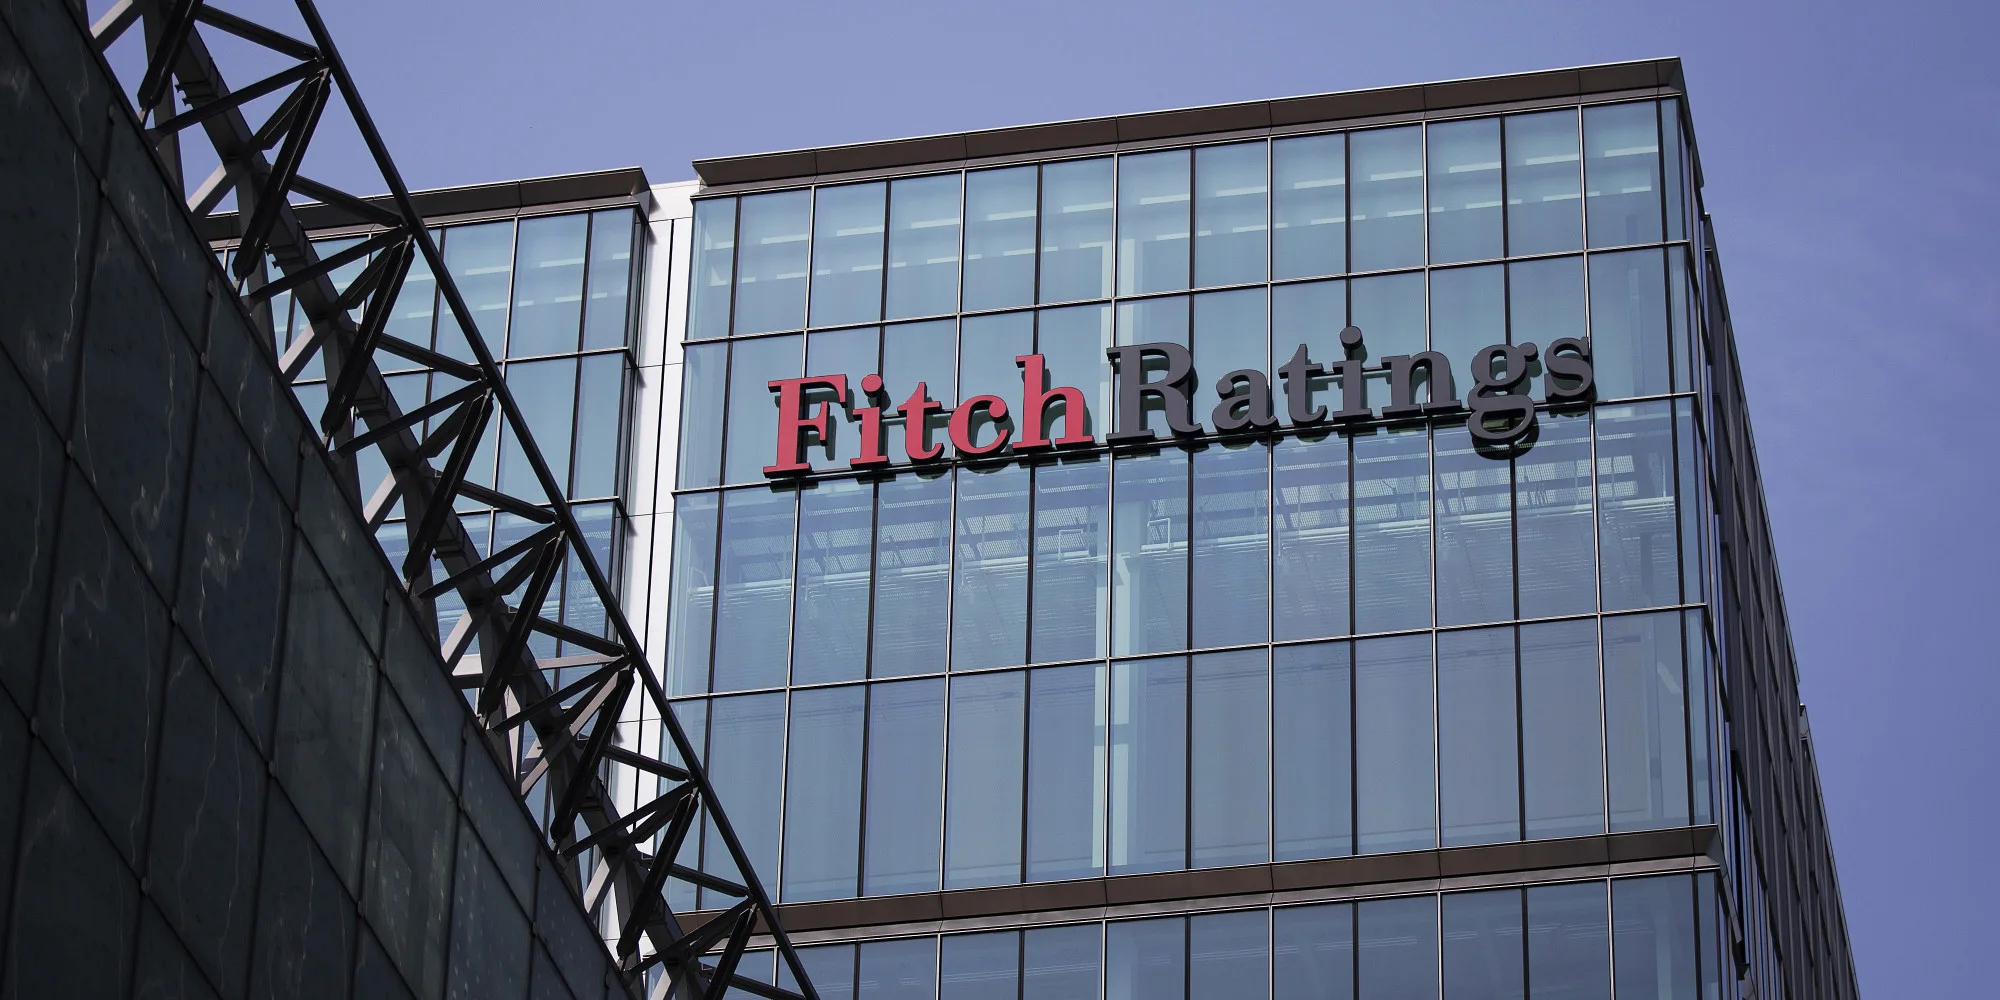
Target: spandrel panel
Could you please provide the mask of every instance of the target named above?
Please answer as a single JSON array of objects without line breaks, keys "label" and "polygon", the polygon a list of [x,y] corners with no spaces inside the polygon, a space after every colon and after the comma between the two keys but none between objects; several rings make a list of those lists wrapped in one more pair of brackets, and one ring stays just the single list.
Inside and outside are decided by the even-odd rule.
[{"label": "spandrel panel", "polygon": [[1179,870],[1186,867],[1188,661],[1184,656],[1115,663],[1112,667],[1110,723],[1110,823],[1109,873],[1114,875]]},{"label": "spandrel panel", "polygon": [[1023,465],[1010,465],[988,470],[960,469],[956,474],[951,666],[955,671],[1025,663],[1028,637],[1026,627],[1028,568],[1030,557],[1030,469]]},{"label": "spandrel panel", "polygon": [[1349,160],[1352,184],[1351,223],[1352,270],[1363,271],[1422,266],[1425,260],[1423,139],[1421,127],[1366,130],[1349,135]]},{"label": "spandrel panel", "polygon": [[1111,547],[1108,460],[1094,456],[1083,461],[1039,467],[1034,471],[1034,576],[1030,655],[1035,663],[1106,656],[1107,649],[1108,551]]},{"label": "spandrel panel", "polygon": [[886,186],[879,183],[816,188],[813,212],[812,276],[810,325],[819,327],[876,321],[881,318]]},{"label": "spandrel panel", "polygon": [[1267,182],[1266,143],[1254,142],[1195,149],[1195,287],[1262,281],[1266,277],[1266,208]]},{"label": "spandrel panel", "polygon": [[784,838],[781,898],[791,903],[854,897],[858,878],[865,688],[857,685],[799,691],[793,694],[785,779],[785,821],[789,835]]},{"label": "spandrel panel", "polygon": [[693,257],[687,339],[710,339],[729,334],[736,230],[736,198],[699,200],[694,207]]},{"label": "spandrel panel", "polygon": [[1025,671],[955,677],[951,680],[946,788],[945,889],[1016,884],[1021,880],[1023,809],[1022,797],[1026,684]]},{"label": "spandrel panel", "polygon": [[1035,299],[1036,273],[1038,178],[1037,167],[1027,166],[1006,169],[969,172],[966,176],[965,245],[963,311],[975,311],[1031,304]]},{"label": "spandrel panel", "polygon": [[1093,877],[1104,872],[1106,668],[1100,663],[1032,670],[1029,675],[1026,838],[1026,882]]},{"label": "spandrel panel", "polygon": [[[1189,453],[1175,447],[1159,451],[1123,454],[1113,461],[1112,563],[1112,655],[1124,655],[1164,652],[1187,648],[1189,516]],[[1068,657],[1053,651],[1046,656],[1038,645],[1035,658],[1042,660],[1092,655],[1078,645]]]},{"label": "spandrel panel", "polygon": [[1514,628],[1505,626],[1496,628],[1438,633],[1438,720],[1441,841],[1445,847],[1513,841],[1521,838],[1517,761],[1515,697],[1516,686]]},{"label": "spandrel panel", "polygon": [[1582,217],[1577,111],[1568,109],[1505,118],[1508,250],[1514,257],[1581,249]]},{"label": "spandrel panel", "polygon": [[895,180],[890,186],[888,264],[884,318],[895,319],[946,314],[956,311],[959,305],[960,209],[960,174]]},{"label": "spandrel panel", "polygon": [[799,190],[747,196],[740,203],[733,330],[738,335],[803,328],[810,243],[811,191]]},{"label": "spandrel panel", "polygon": [[937,890],[940,877],[939,845],[943,815],[945,682],[937,678],[874,686],[870,692],[862,895],[883,895]]},{"label": "spandrel panel", "polygon": [[811,684],[860,679],[865,676],[869,649],[872,551],[875,498],[872,485],[849,479],[824,481],[801,490],[796,565],[797,584],[794,612],[792,684]]},{"label": "spandrel panel", "polygon": [[1181,149],[1119,157],[1118,186],[1118,291],[1122,296],[1187,289],[1190,273],[1190,151]]},{"label": "spandrel panel", "polygon": [[1233,447],[1213,447],[1193,454],[1192,644],[1200,648],[1266,641],[1270,635],[1271,540],[1269,447],[1259,442]]},{"label": "spandrel panel", "polygon": [[874,614],[870,676],[889,677],[945,670],[950,620],[952,478],[905,475],[879,484],[875,512]]},{"label": "spandrel panel", "polygon": [[1501,125],[1496,117],[1433,124],[1428,128],[1430,259],[1435,264],[1503,257]]},{"label": "spandrel panel", "polygon": [[1589,246],[1602,247],[1658,242],[1662,235],[1662,212],[1657,112],[1652,101],[1587,107],[1583,115],[1586,214]]},{"label": "spandrel panel", "polygon": [[1351,646],[1345,642],[1279,647],[1273,651],[1272,737],[1273,741],[1273,861],[1284,861],[1352,855],[1352,789],[1353,771]]},{"label": "spandrel panel", "polygon": [[784,685],[790,641],[796,493],[753,488],[723,495],[718,574],[721,597],[716,619],[714,690],[722,692]]},{"label": "spandrel panel", "polygon": [[1197,655],[1192,660],[1189,815],[1191,867],[1214,867],[1260,863],[1269,860],[1270,716],[1269,655],[1264,648]]},{"label": "spandrel panel", "polygon": [[508,335],[508,357],[523,357],[571,352],[578,348],[587,244],[588,215],[574,214],[521,220],[517,237],[512,323]]},{"label": "spandrel panel", "polygon": [[1042,167],[1039,302],[1047,303],[1109,297],[1112,287],[1114,180],[1111,157],[1048,164]]}]

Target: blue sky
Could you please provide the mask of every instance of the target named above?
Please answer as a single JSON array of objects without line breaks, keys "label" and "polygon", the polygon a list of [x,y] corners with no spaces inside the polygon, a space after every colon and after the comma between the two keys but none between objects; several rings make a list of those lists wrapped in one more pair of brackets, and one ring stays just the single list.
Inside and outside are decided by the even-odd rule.
[{"label": "blue sky", "polygon": [[[655,182],[692,177],[688,161],[701,157],[1667,55],[1682,57],[1726,274],[1862,984],[1874,995],[1985,995],[1992,984],[1973,977],[1993,933],[1985,917],[2000,881],[1978,845],[1995,823],[1996,752],[1987,718],[2000,693],[1988,624],[1996,603],[1994,507],[1994,414],[1986,392],[2000,361],[1995,319],[2000,93],[1987,70],[1996,17],[1989,6],[1912,3],[1403,2],[1394,4],[1125,2],[673,4],[342,0],[326,4],[329,21],[409,183],[421,188],[639,164]],[[329,180],[377,190],[336,153],[314,168]]]}]

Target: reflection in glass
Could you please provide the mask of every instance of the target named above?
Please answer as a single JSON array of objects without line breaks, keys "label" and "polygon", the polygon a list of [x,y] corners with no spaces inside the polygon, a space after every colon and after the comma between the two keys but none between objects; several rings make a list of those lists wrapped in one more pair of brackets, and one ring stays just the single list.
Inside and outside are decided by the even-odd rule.
[{"label": "reflection in glass", "polygon": [[1421,266],[1424,262],[1424,173],[1422,128],[1417,126],[1355,132],[1348,137],[1353,189],[1351,210],[1352,269],[1362,271]]},{"label": "reflection in glass", "polygon": [[860,679],[866,675],[870,609],[872,527],[875,491],[868,485],[852,479],[822,481],[800,490],[793,648],[793,685]]},{"label": "reflection in glass", "polygon": [[1510,627],[1438,633],[1438,725],[1442,845],[1446,847],[1512,841],[1520,838],[1516,743],[1514,629]]},{"label": "reflection in glass", "polygon": [[1038,301],[1045,303],[1108,297],[1112,291],[1113,165],[1110,157],[1047,164],[1042,168],[1041,217],[1041,269]]},{"label": "reflection in glass", "polygon": [[1508,249],[1515,256],[1576,250],[1581,248],[1582,208],[1580,193],[1577,111],[1568,109],[1505,118]]},{"label": "reflection in glass", "polygon": [[1265,277],[1266,235],[1266,143],[1258,142],[1196,148],[1195,152],[1195,287],[1262,281]]},{"label": "reflection in glass", "polygon": [[940,863],[938,852],[943,814],[942,789],[944,762],[944,681],[937,678],[873,686],[869,694],[864,862],[861,894],[881,895],[934,890],[939,887]]},{"label": "reflection in glass", "polygon": [[1612,975],[1610,967],[1609,930],[1605,884],[1597,881],[1530,887],[1526,890],[1526,912],[1529,931],[1528,951],[1529,995],[1532,1000],[1610,1000]]},{"label": "reflection in glass", "polygon": [[1112,664],[1110,754],[1109,873],[1113,875],[1178,870],[1186,867],[1188,659],[1177,656]]},{"label": "reflection in glass", "polygon": [[1346,270],[1346,137],[1340,133],[1278,140],[1272,144],[1273,279],[1281,279],[1337,274]]},{"label": "reflection in glass", "polygon": [[1193,553],[1192,644],[1198,648],[1267,641],[1270,634],[1270,588],[1271,584],[1269,450],[1262,442],[1232,447],[1212,447],[1193,454]]},{"label": "reflection in glass", "polygon": [[1352,855],[1351,822],[1352,811],[1351,668],[1348,642],[1278,647],[1273,652],[1274,689],[1283,695],[1272,700],[1274,861],[1283,861]]},{"label": "reflection in glass", "polygon": [[1493,457],[1476,451],[1466,424],[1438,425],[1435,430],[1434,488],[1434,515],[1436,522],[1436,612],[1439,625],[1472,624],[1514,618],[1513,586],[1514,556],[1511,461],[1505,457]]},{"label": "reflection in glass", "polygon": [[1519,632],[1521,701],[1522,781],[1526,836],[1530,839],[1578,836],[1603,832],[1602,748],[1596,639],[1590,620],[1522,625]]},{"label": "reflection in glass", "polygon": [[673,564],[669,602],[671,618],[667,656],[668,693],[675,695],[707,692],[715,592],[714,583],[719,494],[705,493],[678,497],[673,512]]},{"label": "reflection in glass", "polygon": [[1019,981],[1020,940],[1018,931],[1004,931],[991,933],[946,935],[941,938],[941,956],[939,1000],[1019,1000]]},{"label": "reflection in glass", "polygon": [[[507,365],[504,378],[542,455],[560,485],[568,468],[576,392],[577,361],[572,358]],[[512,427],[502,425],[498,489],[537,503],[547,498]],[[502,424],[496,415],[494,424]]]},{"label": "reflection in glass", "polygon": [[[856,960],[856,947],[850,944],[803,947],[797,949],[797,954],[815,990],[823,1000],[851,1000],[854,996],[854,980]],[[797,985],[786,962],[781,959],[777,963],[777,985],[796,991]]]},{"label": "reflection in glass", "polygon": [[1500,122],[1496,117],[1433,124],[1429,127],[1428,144],[1430,235],[1430,254],[1433,264],[1503,257],[1503,239]]},{"label": "reflection in glass", "polygon": [[857,1000],[936,1000],[937,939],[932,936],[908,939],[864,942],[858,946]]},{"label": "reflection in glass", "polygon": [[1268,816],[1270,776],[1268,653],[1263,648],[1198,655],[1192,658],[1189,818],[1191,828],[1190,867],[1215,867],[1260,863],[1270,859]]},{"label": "reflection in glass", "polygon": [[[784,756],[785,694],[773,693],[716,699],[711,702],[710,744],[705,765],[718,797],[729,801],[729,820],[753,870],[764,880],[767,893],[778,888],[770,880],[778,873]],[[734,881],[742,879],[712,819],[705,820],[703,871]],[[703,909],[731,906],[736,898],[705,889],[701,892]]]},{"label": "reflection in glass", "polygon": [[1671,365],[1665,295],[1666,286],[1662,251],[1654,249],[1590,256],[1590,303],[1592,352],[1598,399],[1664,394],[1671,391]]},{"label": "reflection in glass", "polygon": [[[1188,453],[1176,447],[1159,451],[1119,455],[1113,463],[1113,550],[1112,655],[1129,655],[1186,649],[1188,594]],[[1037,659],[1057,658],[1043,655],[1038,645]],[[1074,656],[1092,655],[1079,650]]]},{"label": "reflection in glass", "polygon": [[629,289],[632,277],[634,246],[640,235],[636,213],[620,209],[593,213],[591,217],[590,253],[584,322],[583,345],[585,350],[619,347],[627,344],[629,328]]},{"label": "reflection in glass", "polygon": [[793,835],[783,838],[783,900],[794,902],[847,898],[855,896],[860,829],[862,739],[865,689],[861,685],[798,691],[793,694],[786,777],[786,822]]},{"label": "reflection in glass", "polygon": [[513,291],[513,321],[508,336],[508,357],[522,357],[576,351],[582,302],[588,215],[573,214],[521,220],[519,227]]},{"label": "reflection in glass", "polygon": [[[1107,551],[1109,547],[1107,461],[1095,456],[1084,461],[1035,469],[1033,597],[1031,656],[1036,663],[1106,656]],[[1014,618],[1006,627],[1018,631],[1020,618]]]},{"label": "reflection in glass", "polygon": [[1354,580],[1367,582],[1355,592],[1355,632],[1366,633],[1425,627],[1431,625],[1431,480],[1427,429],[1421,426],[1354,436]]},{"label": "reflection in glass", "polygon": [[1354,992],[1353,904],[1344,903],[1278,908],[1272,912],[1272,1000],[1352,1000]]},{"label": "reflection in glass", "polygon": [[1349,634],[1350,630],[1350,513],[1347,436],[1332,434],[1321,438],[1285,437],[1273,444],[1274,529],[1276,536],[1273,562],[1274,638],[1285,640]]},{"label": "reflection in glass", "polygon": [[1179,290],[1188,287],[1190,260],[1190,161],[1188,149],[1120,156],[1118,181],[1119,295]]},{"label": "reflection in glass", "polygon": [[699,344],[686,347],[682,372],[682,404],[679,464],[676,483],[679,489],[692,489],[721,484],[724,396],[729,345],[724,344]]},{"label": "reflection in glass", "polygon": [[1432,644],[1428,634],[1362,641],[1355,644],[1355,734],[1358,853],[1376,853],[1436,847],[1436,818],[1434,797]]},{"label": "reflection in glass", "polygon": [[875,509],[875,585],[871,677],[889,677],[942,671],[945,667],[950,610],[951,478],[904,475],[878,485]]},{"label": "reflection in glass", "polygon": [[945,889],[953,889],[1018,883],[1021,879],[1022,798],[1015,790],[1022,788],[1025,672],[1010,672],[955,677],[951,682],[946,790]]},{"label": "reflection in glass", "polygon": [[1269,917],[1267,911],[1260,909],[1251,911],[1197,915],[1189,918],[1188,1000],[1238,1000],[1245,997],[1262,998],[1269,994]]},{"label": "reflection in glass", "polygon": [[1691,883],[1687,875],[1612,880],[1613,965],[1615,969],[1614,994],[1621,1000],[1680,1000],[1697,996],[1698,985]]},{"label": "reflection in glass", "polygon": [[1603,619],[1606,759],[1610,799],[1610,828],[1612,832],[1685,826],[1689,822],[1685,703],[1681,616],[1676,612]]},{"label": "reflection in glass", "polygon": [[1185,996],[1186,930],[1182,917],[1152,920],[1111,922],[1105,925],[1105,1000],[1152,1000]]},{"label": "reflection in glass", "polygon": [[[1525,983],[1522,896],[1518,888],[1491,891],[1448,893],[1441,897],[1442,958],[1441,967],[1444,1000],[1521,1000]],[[1601,883],[1589,884],[1602,894]]]},{"label": "reflection in glass", "polygon": [[1098,924],[1028,929],[1022,933],[1023,996],[1043,1000],[1096,1000],[1100,995],[1100,974],[1102,966],[1102,933]]},{"label": "reflection in glass", "polygon": [[1540,618],[1588,612],[1596,608],[1594,529],[1592,505],[1590,419],[1588,413],[1543,413],[1538,420],[1538,435],[1534,446],[1515,458],[1514,496],[1518,553],[1519,614],[1524,618]]},{"label": "reflection in glass", "polygon": [[966,174],[965,245],[963,311],[974,311],[1030,304],[1034,300],[1037,227],[1037,167],[1027,166],[997,170],[975,171]]},{"label": "reflection in glass", "polygon": [[623,436],[620,424],[624,409],[625,354],[608,353],[583,357],[579,361],[581,368],[577,396],[578,410],[574,467],[571,480],[571,498],[611,497],[619,491],[619,452]]},{"label": "reflection in glass", "polygon": [[957,475],[956,529],[954,535],[952,669],[965,670],[1018,664],[1026,661],[1026,615],[1029,544],[1029,468],[1024,465],[1011,465],[989,470],[959,469]]},{"label": "reflection in glass", "polygon": [[1099,663],[1036,670],[1030,673],[1026,825],[1026,882],[1088,877],[1102,874],[1105,813],[1105,667]]},{"label": "reflection in glass", "polygon": [[946,174],[929,177],[899,179],[891,183],[885,318],[895,319],[951,313],[958,309],[959,217],[959,174]]},{"label": "reflection in glass", "polygon": [[714,691],[731,691],[784,685],[790,641],[795,493],[754,488],[725,494],[722,509],[720,543],[721,602],[717,617]]},{"label": "reflection in glass", "polygon": [[725,483],[759,482],[764,479],[762,469],[776,460],[778,420],[777,395],[767,387],[771,380],[800,377],[802,359],[799,335],[740,341],[731,346],[728,416],[724,476]]},{"label": "reflection in glass", "polygon": [[881,318],[885,197],[885,184],[879,183],[821,187],[816,190],[813,223],[810,323],[818,327],[875,321]]},{"label": "reflection in glass", "polygon": [[1662,234],[1658,125],[1655,105],[1651,101],[1585,108],[1583,120],[1588,241],[1591,248],[1659,242]]},{"label": "reflection in glass", "polygon": [[1359,1000],[1434,1000],[1438,995],[1438,896],[1426,895],[1413,897],[1366,901],[1356,904],[1357,970]]},{"label": "reflection in glass", "polygon": [[687,336],[691,340],[725,336],[729,332],[731,287],[733,278],[736,216],[736,198],[718,198],[696,201],[694,207],[693,259]]},{"label": "reflection in glass", "polygon": [[1603,609],[1608,611],[1678,604],[1679,593],[1671,400],[1618,406],[1602,406],[1595,410],[1599,552]]},{"label": "reflection in glass", "polygon": [[804,325],[805,298],[810,240],[811,191],[797,190],[748,196],[741,198],[733,333],[742,334],[797,329]]}]

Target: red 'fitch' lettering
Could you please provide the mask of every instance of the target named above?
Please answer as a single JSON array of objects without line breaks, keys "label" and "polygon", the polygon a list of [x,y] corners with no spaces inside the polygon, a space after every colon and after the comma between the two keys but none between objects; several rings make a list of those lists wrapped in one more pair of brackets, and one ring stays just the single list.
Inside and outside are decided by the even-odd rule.
[{"label": "red 'fitch' lettering", "polygon": [[[806,429],[814,430],[821,442],[828,440],[831,407],[835,403],[845,406],[849,394],[846,375],[832,375],[776,380],[768,383],[769,388],[778,392],[779,423],[777,434],[777,463],[763,468],[764,475],[773,477],[808,471],[810,466],[803,458]],[[832,389],[833,401],[821,400],[815,404],[813,416],[802,416],[805,395],[810,389]]]}]

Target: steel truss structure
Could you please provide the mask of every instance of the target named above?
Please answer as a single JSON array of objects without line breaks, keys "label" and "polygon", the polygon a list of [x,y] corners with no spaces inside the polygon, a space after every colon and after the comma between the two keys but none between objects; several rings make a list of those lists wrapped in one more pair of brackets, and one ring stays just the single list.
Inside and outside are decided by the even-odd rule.
[{"label": "steel truss structure", "polygon": [[[139,25],[148,59],[132,100],[149,142],[183,190],[192,216],[209,216],[233,192],[240,247],[231,261],[235,289],[271,344],[271,297],[289,291],[310,325],[276,360],[285,379],[294,379],[315,356],[323,359],[330,391],[316,427],[348,495],[372,531],[401,503],[409,545],[400,575],[421,616],[438,629],[437,599],[455,593],[465,607],[441,645],[446,669],[470,698],[484,734],[524,797],[546,782],[551,805],[545,834],[590,914],[617,932],[612,951],[633,992],[689,1000],[718,1000],[730,987],[769,998],[818,998],[767,896],[601,567],[474,321],[312,0],[294,0],[308,32],[304,39],[195,0],[121,0],[91,28],[100,52]],[[302,175],[300,166],[327,107],[342,101],[387,189],[388,202],[370,201]],[[470,364],[384,332],[409,269],[421,256],[474,359]],[[467,481],[467,470],[486,430],[497,419],[523,452],[543,497],[513,496]],[[610,639],[552,621],[540,613],[566,557],[575,559],[606,612]],[[353,247],[320,258],[293,210],[293,197],[340,206],[380,229]],[[460,380],[465,384],[407,413],[397,405],[376,361],[383,352]],[[217,31],[282,57],[289,66],[235,90],[228,86],[204,36]],[[537,530],[497,551],[481,553],[455,508],[460,498],[528,519]],[[743,881],[738,883],[672,863],[704,810]],[[661,719],[681,765],[617,744],[618,722],[631,710],[649,707]],[[735,970],[753,930],[770,933],[798,992],[739,977]],[[685,927],[667,901],[670,880],[737,900],[700,927]],[[668,786],[665,792],[621,814],[609,779],[615,766]],[[220,165],[191,189],[181,172],[181,138],[199,127]],[[588,653],[539,663],[529,644],[534,632]],[[371,447],[387,465],[387,477],[364,493],[356,456]],[[245,113],[252,101],[283,94],[274,112],[254,128]],[[556,689],[545,670],[593,666],[584,678]],[[333,271],[366,259],[365,269],[344,289],[335,287]]]}]

